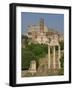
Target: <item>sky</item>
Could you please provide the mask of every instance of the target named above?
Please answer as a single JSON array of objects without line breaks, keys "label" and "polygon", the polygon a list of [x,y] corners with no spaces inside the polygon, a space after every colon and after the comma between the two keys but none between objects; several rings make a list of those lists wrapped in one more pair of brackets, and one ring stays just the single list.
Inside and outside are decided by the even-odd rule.
[{"label": "sky", "polygon": [[27,30],[27,26],[32,25],[37,25],[39,22],[41,17],[42,19],[43,17],[45,25],[47,25],[49,28],[54,29],[57,31],[62,32],[63,34],[64,30],[64,14],[54,14],[50,13],[52,14],[48,13],[35,13],[25,12],[21,12],[21,31],[22,33],[27,32],[28,28]]}]

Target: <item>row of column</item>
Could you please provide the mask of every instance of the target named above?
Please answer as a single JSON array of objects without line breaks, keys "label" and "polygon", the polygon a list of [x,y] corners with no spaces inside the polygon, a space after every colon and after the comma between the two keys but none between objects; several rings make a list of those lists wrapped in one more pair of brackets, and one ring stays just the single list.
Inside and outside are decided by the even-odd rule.
[{"label": "row of column", "polygon": [[[55,46],[52,46],[53,48],[53,62],[52,65],[53,63],[53,68],[56,69],[56,53]],[[51,55],[50,52],[51,54],[50,50],[51,46],[49,45],[48,46],[48,69],[50,69],[51,65]],[[60,55],[61,57],[60,50],[60,46],[58,46],[58,64],[59,68],[58,66],[59,70],[61,68],[60,63]]]}]

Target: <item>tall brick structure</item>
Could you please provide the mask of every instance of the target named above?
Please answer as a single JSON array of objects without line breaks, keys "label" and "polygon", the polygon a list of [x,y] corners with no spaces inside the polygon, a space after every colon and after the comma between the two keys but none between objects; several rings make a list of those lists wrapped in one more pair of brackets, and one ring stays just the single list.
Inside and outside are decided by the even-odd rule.
[{"label": "tall brick structure", "polygon": [[40,31],[41,33],[44,32],[44,19],[42,17],[40,20]]}]

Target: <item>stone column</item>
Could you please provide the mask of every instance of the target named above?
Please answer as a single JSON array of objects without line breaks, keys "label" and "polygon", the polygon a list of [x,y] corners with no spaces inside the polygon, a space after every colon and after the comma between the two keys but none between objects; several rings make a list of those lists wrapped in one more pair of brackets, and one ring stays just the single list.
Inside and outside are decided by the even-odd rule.
[{"label": "stone column", "polygon": [[58,57],[59,69],[61,68],[60,63],[60,59],[61,55],[60,50],[60,46],[58,46]]},{"label": "stone column", "polygon": [[55,46],[53,46],[53,64],[54,70],[56,68],[56,64],[55,57]]},{"label": "stone column", "polygon": [[50,69],[50,46],[48,44],[48,69]]}]

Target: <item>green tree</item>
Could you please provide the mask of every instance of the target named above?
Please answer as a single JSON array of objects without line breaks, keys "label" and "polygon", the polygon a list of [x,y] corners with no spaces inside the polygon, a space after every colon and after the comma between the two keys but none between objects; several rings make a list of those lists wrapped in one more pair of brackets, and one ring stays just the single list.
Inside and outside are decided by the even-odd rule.
[{"label": "green tree", "polygon": [[44,57],[48,52],[48,46],[44,44],[40,45],[42,44],[32,44],[34,43],[30,44],[28,47],[30,51],[31,50],[37,58],[38,59]]},{"label": "green tree", "polygon": [[35,60],[37,64],[37,68],[38,66],[38,60],[41,58],[45,57],[45,56],[48,52],[48,46],[44,44],[40,45],[41,44],[36,44],[32,43],[28,45],[26,46],[28,47],[22,48],[22,69],[28,69],[30,65],[30,61],[33,60]]},{"label": "green tree", "polygon": [[25,46],[26,48],[28,46],[28,42],[29,42],[28,36],[24,35],[22,35],[22,39],[23,43]]},{"label": "green tree", "polygon": [[64,53],[60,59],[61,64],[61,68],[64,68]]},{"label": "green tree", "polygon": [[60,41],[59,43],[62,51],[63,49],[64,51],[64,41]]},{"label": "green tree", "polygon": [[36,59],[35,54],[34,56],[33,52],[29,51],[28,49],[22,48],[22,70],[25,69],[29,69],[30,63],[31,61]]}]

